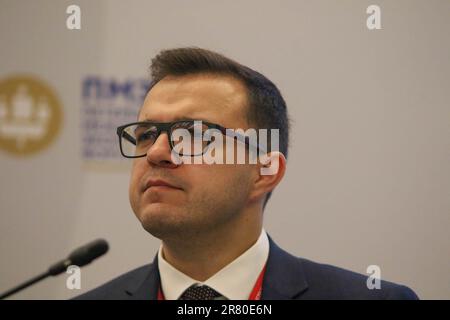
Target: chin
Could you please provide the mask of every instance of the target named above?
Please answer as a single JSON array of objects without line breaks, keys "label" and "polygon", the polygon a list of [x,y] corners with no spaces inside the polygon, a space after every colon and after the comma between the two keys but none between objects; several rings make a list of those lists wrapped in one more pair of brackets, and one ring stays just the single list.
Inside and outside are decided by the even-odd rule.
[{"label": "chin", "polygon": [[157,220],[163,218],[167,219],[174,215],[178,211],[176,207],[173,205],[165,203],[159,202],[154,203],[146,204],[143,208],[142,207],[138,215],[139,221],[140,219],[142,223],[144,220],[148,220],[147,221],[156,219]]},{"label": "chin", "polygon": [[153,203],[147,205],[140,213],[138,217],[144,229],[151,234],[156,237],[160,239],[173,235],[175,233],[180,232],[186,223],[183,218],[183,214],[180,209],[172,205],[167,204],[163,203]]}]

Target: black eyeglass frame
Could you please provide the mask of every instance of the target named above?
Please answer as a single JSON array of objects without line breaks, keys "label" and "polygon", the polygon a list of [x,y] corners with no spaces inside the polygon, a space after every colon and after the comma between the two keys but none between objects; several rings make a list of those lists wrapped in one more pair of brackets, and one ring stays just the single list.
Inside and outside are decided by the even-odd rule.
[{"label": "black eyeglass frame", "polygon": [[[122,135],[126,139],[132,144],[136,145],[136,140],[130,135],[125,131],[125,128],[134,125],[142,124],[155,126],[157,131],[156,132],[155,143],[161,134],[161,133],[166,132],[168,137],[170,148],[172,152],[174,146],[171,137],[172,133],[172,129],[175,125],[179,123],[200,121],[208,126],[208,129],[217,129],[224,135],[232,137],[246,144],[247,146],[256,150],[261,150],[265,152],[258,144],[254,145],[250,140],[248,136],[240,134],[240,133],[233,131],[233,134],[229,134],[226,129],[231,130],[220,125],[205,121],[201,120],[190,120],[180,120],[172,122],[163,122],[165,123],[157,122],[146,121],[134,122],[130,123],[117,127],[117,134],[119,139],[119,143],[121,154],[126,158],[138,158],[145,157],[146,153],[142,155],[136,156],[128,156],[123,152],[122,141],[121,142]],[[188,155],[193,157],[202,155],[208,150],[205,148],[200,155]]]}]

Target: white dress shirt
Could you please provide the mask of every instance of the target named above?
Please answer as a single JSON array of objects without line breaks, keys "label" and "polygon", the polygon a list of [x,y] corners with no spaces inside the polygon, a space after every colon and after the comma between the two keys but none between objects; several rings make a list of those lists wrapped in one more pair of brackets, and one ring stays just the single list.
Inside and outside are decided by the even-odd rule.
[{"label": "white dress shirt", "polygon": [[235,300],[248,300],[249,297],[258,278],[266,263],[269,253],[269,243],[267,233],[263,229],[256,243],[234,260],[204,282],[200,282],[186,275],[175,268],[164,259],[162,255],[162,244],[158,252],[158,264],[163,294],[167,300],[177,300],[187,288],[194,284],[202,285],[206,285],[223,295],[226,299]]}]

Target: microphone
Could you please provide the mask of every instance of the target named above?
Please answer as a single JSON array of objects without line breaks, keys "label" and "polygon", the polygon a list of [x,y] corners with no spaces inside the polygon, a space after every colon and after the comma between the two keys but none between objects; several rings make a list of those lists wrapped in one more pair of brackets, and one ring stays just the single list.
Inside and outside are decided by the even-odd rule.
[{"label": "microphone", "polygon": [[20,285],[5,292],[0,295],[0,300],[5,298],[26,288],[37,282],[50,276],[54,276],[58,275],[62,273],[71,265],[75,265],[81,267],[88,264],[108,251],[109,247],[108,243],[102,239],[97,239],[73,251],[67,258],[60,261],[50,266],[47,271],[25,282]]}]

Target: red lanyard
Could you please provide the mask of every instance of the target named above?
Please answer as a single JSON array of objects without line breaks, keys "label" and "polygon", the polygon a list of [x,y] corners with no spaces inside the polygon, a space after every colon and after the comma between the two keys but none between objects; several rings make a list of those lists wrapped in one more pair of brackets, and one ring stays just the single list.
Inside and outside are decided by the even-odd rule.
[{"label": "red lanyard", "polygon": [[[266,267],[264,265],[264,267],[259,276],[252,290],[248,299],[249,300],[259,300],[261,299],[262,289],[262,285]],[[165,298],[160,285],[158,292],[157,300],[165,300]]]}]

